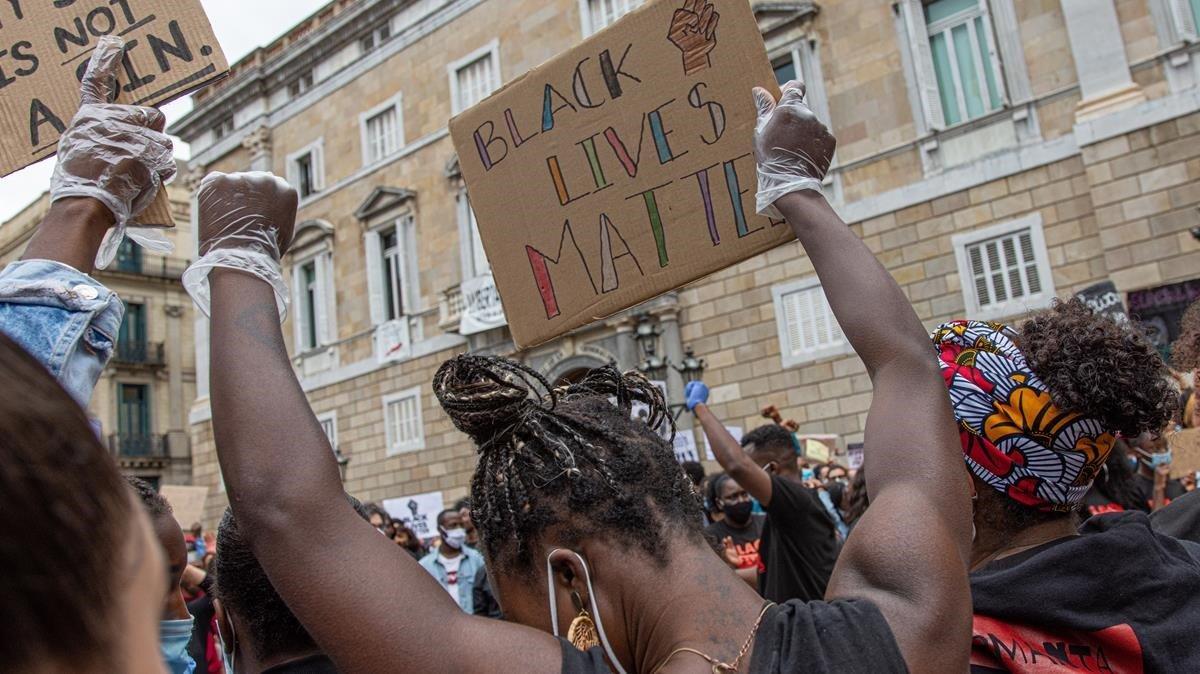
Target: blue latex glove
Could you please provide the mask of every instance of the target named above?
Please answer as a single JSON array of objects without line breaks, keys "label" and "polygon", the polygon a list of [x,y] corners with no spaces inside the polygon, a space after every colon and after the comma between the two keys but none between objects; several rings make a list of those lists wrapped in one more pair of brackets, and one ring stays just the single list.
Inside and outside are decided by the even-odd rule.
[{"label": "blue latex glove", "polygon": [[709,396],[709,388],[702,381],[693,381],[688,383],[685,389],[685,401],[686,407],[689,412],[693,412],[696,406],[702,404],[707,404]]}]

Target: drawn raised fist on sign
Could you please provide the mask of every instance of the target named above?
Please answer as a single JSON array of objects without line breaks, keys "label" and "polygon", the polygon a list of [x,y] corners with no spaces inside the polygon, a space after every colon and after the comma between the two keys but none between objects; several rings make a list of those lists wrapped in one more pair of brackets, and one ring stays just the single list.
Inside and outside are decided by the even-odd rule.
[{"label": "drawn raised fist on sign", "polygon": [[710,0],[685,0],[683,7],[675,12],[668,37],[671,42],[683,52],[683,63],[685,74],[692,75],[711,66],[710,55],[717,45],[716,29],[720,16]]}]

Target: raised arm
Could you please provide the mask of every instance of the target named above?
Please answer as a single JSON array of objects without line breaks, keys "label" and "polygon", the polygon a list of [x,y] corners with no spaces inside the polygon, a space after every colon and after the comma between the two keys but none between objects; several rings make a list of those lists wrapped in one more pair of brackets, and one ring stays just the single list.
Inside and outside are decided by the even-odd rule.
[{"label": "raised arm", "polygon": [[[269,174],[213,175],[204,180],[199,192],[201,253],[205,254],[189,274],[188,286],[193,295],[211,296],[211,386],[215,438],[230,503],[254,553],[287,604],[342,671],[388,672],[400,661],[416,672],[495,671],[500,663],[521,661],[530,671],[557,671],[562,659],[559,644],[546,634],[464,614],[437,582],[406,553],[359,517],[346,500],[334,456],[291,367],[280,326],[275,287],[282,282],[278,265],[292,238],[297,204],[296,192]],[[365,623],[379,627],[368,632],[360,629]]]},{"label": "raised arm", "polygon": [[706,437],[718,461],[727,474],[731,477],[764,507],[769,507],[772,497],[772,482],[769,474],[754,462],[733,436],[728,431],[723,424],[707,406],[709,391],[703,382],[689,382],[686,391],[686,403],[689,410],[701,424]]},{"label": "raised arm", "polygon": [[792,226],[814,266],[831,307],[846,337],[866,365],[874,386],[874,397],[867,421],[864,455],[872,505],[849,538],[829,584],[827,599],[860,597],[874,601],[887,619],[908,662],[915,671],[964,671],[969,656],[971,609],[967,571],[971,534],[969,482],[964,468],[959,437],[928,334],[897,283],[817,191],[831,163],[836,141],[803,101],[803,86],[787,86],[778,105],[766,91],[755,90],[760,116],[756,147],[760,169],[760,210],[781,214]]}]

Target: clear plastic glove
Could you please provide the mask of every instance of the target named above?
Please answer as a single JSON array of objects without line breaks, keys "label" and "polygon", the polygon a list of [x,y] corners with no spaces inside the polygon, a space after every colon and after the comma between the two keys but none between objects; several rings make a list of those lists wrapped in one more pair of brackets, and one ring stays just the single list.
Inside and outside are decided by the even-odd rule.
[{"label": "clear plastic glove", "polygon": [[806,90],[803,83],[792,81],[784,86],[781,98],[777,104],[772,94],[761,88],[754,88],[754,94],[758,115],[755,142],[755,151],[758,164],[758,179],[757,210],[761,215],[782,219],[782,215],[774,205],[782,196],[802,190],[822,191],[822,183],[828,172],[836,149],[836,140],[828,129],[815,115],[804,100]]},{"label": "clear plastic glove", "polygon": [[253,275],[269,283],[275,291],[281,323],[286,316],[288,304],[288,289],[283,277],[280,261],[292,243],[298,204],[298,194],[284,180],[265,172],[231,174],[211,173],[203,180],[197,193],[200,252],[202,257],[190,266],[183,276],[184,286],[198,307],[206,316],[210,315],[211,299],[210,272],[216,268],[227,268]]},{"label": "clear plastic glove", "polygon": [[131,221],[152,202],[160,188],[176,175],[172,140],[164,132],[166,121],[162,113],[154,108],[109,104],[115,97],[118,71],[124,52],[124,42],[118,37],[102,37],[93,53],[81,85],[81,107],[59,142],[57,163],[51,181],[51,201],[76,197],[94,198],[104,204],[114,214],[115,226],[106,236],[97,255],[96,267],[103,269],[112,263],[125,236],[156,252],[169,253],[173,247],[160,230],[130,228]]}]

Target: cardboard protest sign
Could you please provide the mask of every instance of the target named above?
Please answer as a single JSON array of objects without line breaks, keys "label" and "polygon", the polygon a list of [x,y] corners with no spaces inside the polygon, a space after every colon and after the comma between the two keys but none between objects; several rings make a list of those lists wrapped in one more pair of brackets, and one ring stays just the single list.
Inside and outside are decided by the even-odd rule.
[{"label": "cardboard protest sign", "polygon": [[575,48],[528,72],[477,106],[451,120],[450,126],[483,241],[516,344],[530,347],[637,304],[794,239],[789,226],[754,215],[757,179],[752,143],[757,114],[751,91],[754,84],[779,92],[749,3],[744,0],[653,0]]},{"label": "cardboard protest sign", "polygon": [[[228,66],[199,0],[8,0],[0,4],[0,175],[6,175],[54,154],[60,136],[79,109],[80,82],[99,37],[118,35],[127,43],[117,103],[149,106],[168,102],[227,74]],[[137,219],[144,225],[172,225],[165,189],[151,208]]]},{"label": "cardboard protest sign", "polygon": [[1176,478],[1200,471],[1200,429],[1187,429],[1167,435],[1172,452],[1171,477]]},{"label": "cardboard protest sign", "polygon": [[443,493],[439,491],[408,497],[383,500],[383,508],[395,519],[403,521],[407,527],[423,540],[428,540],[438,536],[437,523],[437,516],[443,510],[444,502]]},{"label": "cardboard protest sign", "polygon": [[202,486],[191,486],[163,485],[160,489],[160,494],[170,503],[175,518],[182,529],[189,530],[193,524],[203,521],[205,509],[209,488]]}]

